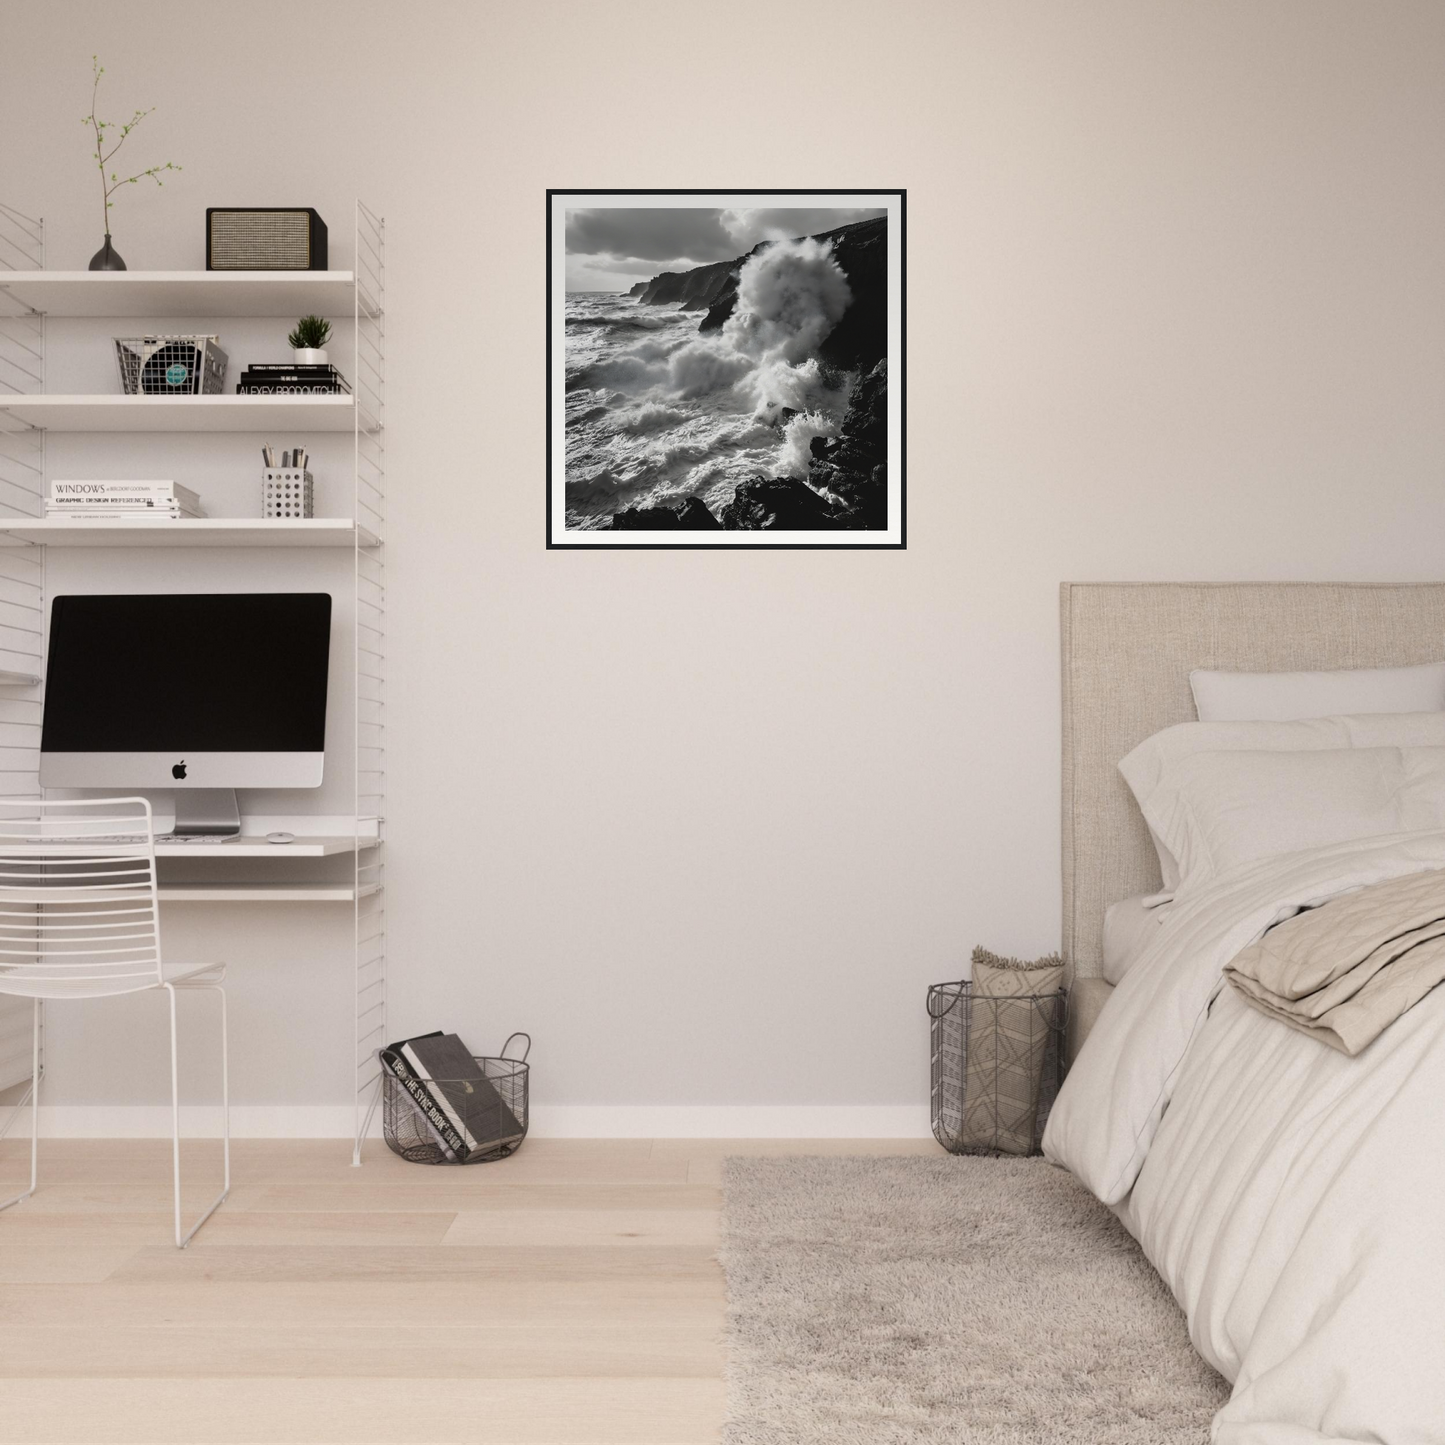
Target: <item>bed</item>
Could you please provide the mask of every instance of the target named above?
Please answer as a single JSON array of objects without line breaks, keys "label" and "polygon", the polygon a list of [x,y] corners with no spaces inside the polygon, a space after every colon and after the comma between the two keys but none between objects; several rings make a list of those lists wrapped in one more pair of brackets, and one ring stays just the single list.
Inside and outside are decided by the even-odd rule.
[{"label": "bed", "polygon": [[1248,1006],[1221,979],[1229,960],[1281,919],[1414,871],[1445,870],[1445,830],[1421,830],[1265,859],[1176,904],[1157,937],[1146,934],[1116,990],[1104,977],[1106,910],[1161,888],[1160,864],[1147,826],[1117,764],[1152,734],[1195,717],[1188,677],[1194,667],[1259,672],[1399,667],[1445,658],[1445,585],[1255,584],[1066,584],[1062,590],[1063,736],[1063,943],[1071,974],[1070,1073],[1049,1122],[1045,1153],[1081,1177],[1137,1237],[1184,1309],[1196,1348],[1235,1385],[1212,1430],[1217,1445],[1317,1445],[1329,1441],[1440,1445],[1445,1441],[1445,988],[1436,988],[1357,1057],[1348,1057]]}]

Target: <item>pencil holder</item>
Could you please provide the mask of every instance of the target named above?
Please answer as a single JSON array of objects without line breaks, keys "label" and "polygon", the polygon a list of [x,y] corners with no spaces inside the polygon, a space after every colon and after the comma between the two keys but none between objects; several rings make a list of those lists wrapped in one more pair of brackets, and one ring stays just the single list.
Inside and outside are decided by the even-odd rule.
[{"label": "pencil holder", "polygon": [[285,468],[265,468],[263,472],[263,517],[268,519],[281,518],[312,518],[314,514],[313,478],[311,472]]}]

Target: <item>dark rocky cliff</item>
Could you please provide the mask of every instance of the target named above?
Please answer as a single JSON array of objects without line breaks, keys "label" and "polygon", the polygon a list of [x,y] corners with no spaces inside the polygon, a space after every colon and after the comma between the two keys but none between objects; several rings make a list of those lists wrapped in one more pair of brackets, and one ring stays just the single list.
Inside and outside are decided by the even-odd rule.
[{"label": "dark rocky cliff", "polygon": [[719,530],[721,525],[701,499],[694,495],[680,500],[649,508],[628,508],[615,513],[611,523],[611,530]]},{"label": "dark rocky cliff", "polygon": [[887,361],[881,359],[854,391],[837,439],[814,438],[811,447],[813,457],[807,482],[794,478],[755,478],[736,487],[733,501],[720,514],[723,527],[730,530],[794,529],[879,530],[887,528]]},{"label": "dark rocky cliff", "polygon": [[[833,256],[848,278],[854,301],[820,348],[821,360],[840,369],[870,371],[887,352],[887,217],[858,222],[816,235],[812,239],[833,241]],[[720,329],[736,307],[738,276],[746,255],[729,264],[731,270],[699,326],[700,332]]]},{"label": "dark rocky cliff", "polygon": [[[671,305],[681,310],[707,310],[729,280],[734,267],[740,267],[742,258],[737,260],[718,262],[681,273],[663,272],[645,284],[638,298],[642,305]],[[637,294],[636,288],[629,294]]]},{"label": "dark rocky cliff", "polygon": [[[854,300],[820,349],[821,360],[841,370],[870,371],[886,354],[887,330],[887,217],[881,217],[817,233],[812,239],[833,242],[833,255],[849,280]],[[698,329],[705,332],[720,329],[736,307],[739,274],[744,263],[767,243],[762,243],[745,255],[679,273],[666,272],[635,286],[627,293],[646,305],[669,305],[681,310],[706,310]]]}]

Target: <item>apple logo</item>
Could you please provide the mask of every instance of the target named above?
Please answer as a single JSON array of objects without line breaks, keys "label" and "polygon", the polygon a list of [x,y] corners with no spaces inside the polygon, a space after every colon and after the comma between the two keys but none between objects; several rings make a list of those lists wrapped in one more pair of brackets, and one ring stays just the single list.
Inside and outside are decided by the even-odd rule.
[{"label": "apple logo", "polygon": [[183,781],[186,777],[186,764],[183,759],[182,761],[173,766],[171,771],[174,779]]}]

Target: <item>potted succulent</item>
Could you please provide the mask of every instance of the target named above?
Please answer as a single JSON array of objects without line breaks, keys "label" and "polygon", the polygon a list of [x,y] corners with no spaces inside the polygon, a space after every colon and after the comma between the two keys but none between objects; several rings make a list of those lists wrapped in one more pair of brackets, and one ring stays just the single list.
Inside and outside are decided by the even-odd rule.
[{"label": "potted succulent", "polygon": [[295,362],[299,365],[325,365],[329,359],[325,347],[331,333],[330,322],[316,315],[301,317],[288,337],[288,343],[293,349]]},{"label": "potted succulent", "polygon": [[93,131],[95,142],[93,157],[101,173],[104,208],[104,245],[90,260],[89,270],[122,271],[126,269],[125,263],[114,249],[110,231],[109,211],[114,205],[111,195],[122,186],[136,184],[145,179],[153,179],[158,186],[162,185],[161,172],[182,169],[170,162],[148,168],[131,177],[121,178],[113,171],[107,172],[107,165],[121,148],[128,136],[153,110],[136,111],[130,121],[120,126],[118,138],[114,135],[115,123],[100,120],[96,114],[98,89],[104,69],[93,55],[93,90],[91,112],[81,120]]}]

